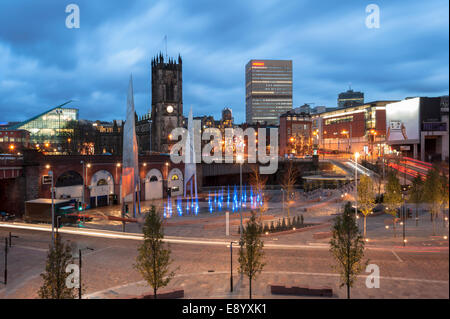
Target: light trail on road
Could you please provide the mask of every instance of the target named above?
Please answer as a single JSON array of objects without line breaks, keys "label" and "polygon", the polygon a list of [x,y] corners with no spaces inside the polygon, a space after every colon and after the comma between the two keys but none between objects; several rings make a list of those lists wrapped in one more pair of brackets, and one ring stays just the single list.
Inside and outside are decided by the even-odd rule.
[{"label": "light trail on road", "polygon": [[[114,239],[138,240],[140,241],[144,240],[143,235],[135,233],[126,233],[104,230],[94,230],[88,229],[84,230],[64,228],[59,230],[60,233],[85,236]],[[197,238],[181,237],[167,236],[162,240],[167,243],[182,244],[226,246],[229,245],[229,240],[225,241],[212,240],[209,238]],[[395,250],[405,252],[419,252],[437,253],[439,252],[448,251],[448,247],[422,247],[412,246],[404,247],[400,246],[380,247],[366,247],[367,250],[373,250],[386,251]],[[300,250],[304,249],[321,250],[319,249],[328,250],[330,245],[317,245],[316,243],[306,244],[299,244],[295,245],[289,244],[275,244],[265,243],[264,247],[268,249],[283,250]],[[35,226],[20,224],[16,224],[0,223],[0,229],[1,227],[16,229],[51,232],[51,227],[41,226]]]}]

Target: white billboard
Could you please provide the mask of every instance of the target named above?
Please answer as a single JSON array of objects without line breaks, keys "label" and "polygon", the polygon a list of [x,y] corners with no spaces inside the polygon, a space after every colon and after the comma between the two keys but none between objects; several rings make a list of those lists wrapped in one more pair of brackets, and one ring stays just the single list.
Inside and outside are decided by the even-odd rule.
[{"label": "white billboard", "polygon": [[411,99],[408,99],[386,105],[386,138],[387,142],[399,143],[403,142],[405,144],[418,142],[420,137],[419,115],[420,98],[415,98]]}]

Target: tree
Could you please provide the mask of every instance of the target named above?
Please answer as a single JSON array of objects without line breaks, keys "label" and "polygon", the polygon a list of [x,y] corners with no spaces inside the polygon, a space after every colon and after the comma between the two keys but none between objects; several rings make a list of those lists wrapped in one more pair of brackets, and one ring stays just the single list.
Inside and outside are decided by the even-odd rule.
[{"label": "tree", "polygon": [[379,198],[381,194],[381,190],[384,180],[383,175],[382,175],[379,173],[375,175],[375,179],[377,186],[377,194]]},{"label": "tree", "polygon": [[332,237],[330,241],[330,250],[337,264],[334,269],[340,274],[341,282],[340,287],[347,286],[347,298],[350,299],[350,289],[356,280],[357,276],[368,262],[363,263],[362,260],[364,256],[364,242],[357,225],[355,215],[350,202],[347,202],[342,215],[336,217],[332,230]]},{"label": "tree", "polygon": [[372,212],[372,211],[375,206],[375,196],[373,187],[373,183],[370,177],[365,175],[362,175],[359,182],[358,187],[358,206],[364,216],[364,237],[366,237],[366,219],[368,214]]},{"label": "tree", "polygon": [[391,215],[392,215],[393,219],[393,223],[394,237],[396,236],[396,227],[397,213],[402,203],[402,199],[401,186],[399,181],[395,174],[389,173],[388,180],[385,189],[385,194],[383,200],[386,207],[386,212]]},{"label": "tree", "polygon": [[449,204],[449,179],[442,170],[441,173],[440,178],[441,184],[441,188],[440,186],[441,194],[441,203],[443,214],[443,220],[445,223],[445,208],[447,208],[448,210]]},{"label": "tree", "polygon": [[415,204],[415,210],[416,226],[418,226],[418,208],[419,204],[423,202],[423,197],[424,183],[420,175],[418,174],[412,181],[411,187],[408,200],[411,203]]},{"label": "tree", "polygon": [[287,168],[282,178],[281,185],[284,189],[287,195],[287,200],[286,198],[287,206],[287,216],[289,220],[290,214],[290,197],[294,190],[294,186],[297,180],[298,174],[299,176],[298,171],[294,166],[292,162],[290,160]]},{"label": "tree", "polygon": [[[250,176],[250,180],[249,181],[255,193],[255,194],[259,194],[264,200],[264,196],[263,194],[265,186],[267,182],[268,177],[267,175],[263,177],[259,172],[259,167],[257,166],[252,166],[251,168],[252,172]],[[260,206],[260,214],[262,218],[262,214],[266,209],[266,205],[262,206]]]},{"label": "tree", "polygon": [[426,179],[424,184],[424,188],[423,192],[424,200],[429,206],[430,210],[430,217],[432,221],[433,225],[433,235],[437,234],[436,233],[435,226],[435,220],[439,211],[441,203],[443,193],[442,188],[441,177],[440,179],[438,168],[434,167],[428,171]]},{"label": "tree", "polygon": [[75,289],[68,287],[66,283],[67,278],[71,273],[66,271],[67,266],[74,263],[72,255],[72,249],[68,244],[61,241],[61,236],[56,236],[55,238],[54,245],[50,245],[47,257],[45,272],[41,274],[43,281],[43,283],[38,292],[39,297],[43,299],[74,299],[76,295]]},{"label": "tree", "polygon": [[239,269],[240,273],[244,273],[249,279],[249,297],[251,300],[252,294],[252,282],[265,266],[263,262],[264,254],[263,247],[264,245],[261,239],[261,227],[258,222],[256,217],[256,213],[252,210],[251,216],[244,229],[240,244],[239,261],[240,266]]},{"label": "tree", "polygon": [[167,286],[175,274],[173,271],[169,273],[169,267],[172,262],[170,258],[171,251],[169,247],[165,248],[162,240],[164,236],[161,216],[156,211],[155,206],[152,206],[150,210],[147,212],[143,228],[144,240],[143,244],[139,247],[135,267],[153,289],[155,300],[157,297],[157,290],[166,286]]}]

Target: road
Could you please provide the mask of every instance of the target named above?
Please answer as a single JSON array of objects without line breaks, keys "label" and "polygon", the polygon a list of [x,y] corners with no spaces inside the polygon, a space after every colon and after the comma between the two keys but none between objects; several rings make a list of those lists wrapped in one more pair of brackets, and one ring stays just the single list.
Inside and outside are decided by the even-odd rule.
[{"label": "road", "polygon": [[[448,298],[449,284],[448,250],[430,252],[386,250],[367,250],[366,255],[370,263],[378,265],[381,277],[380,288],[368,289],[365,285],[365,277],[366,273],[362,273],[352,294],[353,298]],[[138,246],[141,240],[94,237],[65,233],[62,239],[70,241],[75,249],[89,247],[95,251],[84,251],[82,275],[86,296],[115,297],[123,297],[127,295],[136,295],[151,290],[142,284],[142,276],[133,268]],[[171,242],[173,265],[177,275],[167,289],[184,288],[186,298],[238,298],[246,296],[247,282],[241,281],[237,271],[238,249],[233,249],[235,287],[233,296],[229,294],[230,249],[222,243],[213,245],[204,243],[180,240],[179,242]],[[298,245],[291,247],[278,247],[274,244],[267,242],[265,260],[267,264],[253,287],[256,297],[272,298],[267,284],[276,283],[287,285],[331,286],[337,298],[345,298],[345,289],[337,287],[339,278],[332,268],[333,261],[327,247]],[[12,233],[20,238],[13,238],[13,245],[8,256],[8,286],[0,284],[0,298],[35,298],[41,282],[39,276],[45,267],[45,259],[51,233],[27,229],[16,229]],[[0,228],[0,237],[8,236],[10,229]],[[0,268],[0,279],[3,272],[3,264]],[[0,261],[5,256],[0,252]]]}]

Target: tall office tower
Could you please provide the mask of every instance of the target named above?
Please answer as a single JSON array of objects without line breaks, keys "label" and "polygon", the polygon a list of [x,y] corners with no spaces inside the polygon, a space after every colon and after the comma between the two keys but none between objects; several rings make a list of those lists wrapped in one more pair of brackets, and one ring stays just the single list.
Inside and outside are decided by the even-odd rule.
[{"label": "tall office tower", "polygon": [[151,151],[167,153],[175,142],[169,140],[169,135],[174,128],[183,126],[183,112],[182,89],[182,61],[180,55],[177,62],[170,58],[166,63],[162,54],[153,59],[151,64],[152,82],[152,113],[151,117],[152,121],[151,132]]},{"label": "tall office tower", "polygon": [[246,121],[248,124],[259,123],[266,123],[269,125],[278,125],[280,115],[292,109],[292,60],[250,60],[246,66]]},{"label": "tall office tower", "polygon": [[351,89],[350,89],[345,92],[340,93],[338,96],[338,108],[352,107],[354,106],[363,105],[364,103],[364,93],[362,92],[356,92]]}]

